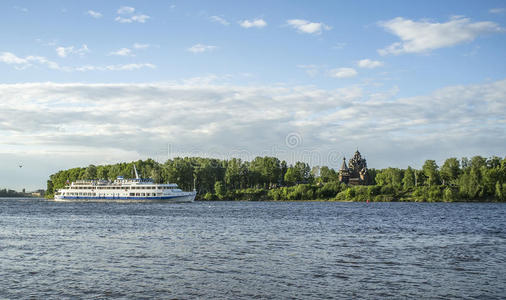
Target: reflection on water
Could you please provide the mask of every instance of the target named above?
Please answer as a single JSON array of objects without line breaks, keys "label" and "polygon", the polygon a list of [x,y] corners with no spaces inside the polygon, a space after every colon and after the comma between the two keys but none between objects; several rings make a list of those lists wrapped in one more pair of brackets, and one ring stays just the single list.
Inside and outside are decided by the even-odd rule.
[{"label": "reflection on water", "polygon": [[301,299],[354,298],[501,298],[506,296],[506,205],[487,203],[476,204],[454,203],[336,203],[314,202],[199,202],[188,204],[138,203],[59,203],[28,199],[22,200],[0,199],[0,298],[140,298],[266,298],[297,298]]}]

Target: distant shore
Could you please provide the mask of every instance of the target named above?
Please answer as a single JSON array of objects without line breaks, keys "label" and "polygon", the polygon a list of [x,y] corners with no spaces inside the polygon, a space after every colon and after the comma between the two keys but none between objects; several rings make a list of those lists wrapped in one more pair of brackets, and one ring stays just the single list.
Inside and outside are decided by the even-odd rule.
[{"label": "distant shore", "polygon": [[257,157],[250,162],[235,158],[225,160],[197,157],[179,157],[160,163],[151,159],[119,164],[82,167],[63,170],[51,175],[47,181],[46,198],[52,198],[55,191],[77,180],[88,179],[103,179],[112,180],[119,176],[132,179],[134,164],[143,178],[152,178],[155,183],[176,183],[183,190],[189,191],[195,188],[198,192],[196,200],[212,200],[293,201],[302,200],[372,202],[501,202],[506,201],[506,158],[475,156],[469,159],[447,158],[442,166],[438,166],[434,160],[426,160],[421,169],[408,168],[404,169],[390,167],[385,169],[367,169],[365,179],[359,182],[354,181],[342,182],[342,170],[337,171],[327,166],[316,166],[311,168],[307,163],[297,162],[291,165],[274,157]]},{"label": "distant shore", "polygon": [[23,192],[25,191],[20,192],[10,189],[0,189],[0,198],[21,198],[25,197],[32,198],[40,197],[44,197],[44,190],[40,190],[33,192]]}]

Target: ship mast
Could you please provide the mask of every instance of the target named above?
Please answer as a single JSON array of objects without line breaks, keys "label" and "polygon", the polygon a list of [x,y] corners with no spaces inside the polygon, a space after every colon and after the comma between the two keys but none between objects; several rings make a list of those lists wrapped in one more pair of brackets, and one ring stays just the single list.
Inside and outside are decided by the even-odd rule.
[{"label": "ship mast", "polygon": [[140,179],[137,171],[136,168],[135,164],[133,165],[136,179]]}]

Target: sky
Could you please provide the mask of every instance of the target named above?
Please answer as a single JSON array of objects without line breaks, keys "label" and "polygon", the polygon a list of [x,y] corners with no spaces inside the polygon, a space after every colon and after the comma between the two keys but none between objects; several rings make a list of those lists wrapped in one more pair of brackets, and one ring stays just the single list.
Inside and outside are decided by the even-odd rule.
[{"label": "sky", "polygon": [[344,156],[349,159],[358,148],[372,168],[420,166],[429,158],[441,165],[448,157],[506,156],[506,3],[502,1],[117,1],[0,1],[0,179],[0,188],[32,190],[45,187],[49,175],[63,169],[152,158],[160,162],[178,156],[199,156],[226,159],[234,157],[250,160],[257,156],[275,156],[288,162],[304,161],[313,166],[324,165],[338,169]]}]

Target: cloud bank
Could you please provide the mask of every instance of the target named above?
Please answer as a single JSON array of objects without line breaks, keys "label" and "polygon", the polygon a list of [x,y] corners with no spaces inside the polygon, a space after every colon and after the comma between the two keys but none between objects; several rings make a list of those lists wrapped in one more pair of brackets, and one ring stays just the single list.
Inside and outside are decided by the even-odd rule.
[{"label": "cloud bank", "polygon": [[[48,83],[0,84],[0,133],[3,137],[0,155],[23,152],[28,155],[42,152],[51,154],[51,159],[57,159],[61,154],[87,158],[81,163],[88,164],[90,155],[94,155],[96,162],[104,161],[104,153],[114,153],[116,161],[124,160],[127,152],[128,159],[166,154],[167,145],[172,145],[182,153],[227,157],[248,153],[250,159],[257,155],[274,155],[287,160],[305,160],[315,164],[326,164],[336,167],[343,155],[348,155],[358,147],[366,154],[373,167],[404,166],[414,161],[421,164],[427,158],[440,159],[452,156],[496,153],[503,154],[506,143],[506,80],[483,84],[445,87],[428,95],[406,98],[393,98],[398,89],[383,97],[366,93],[357,87],[325,90],[312,87],[230,86],[195,83],[114,84]],[[301,138],[295,147],[286,148],[286,137],[295,134]]]}]

